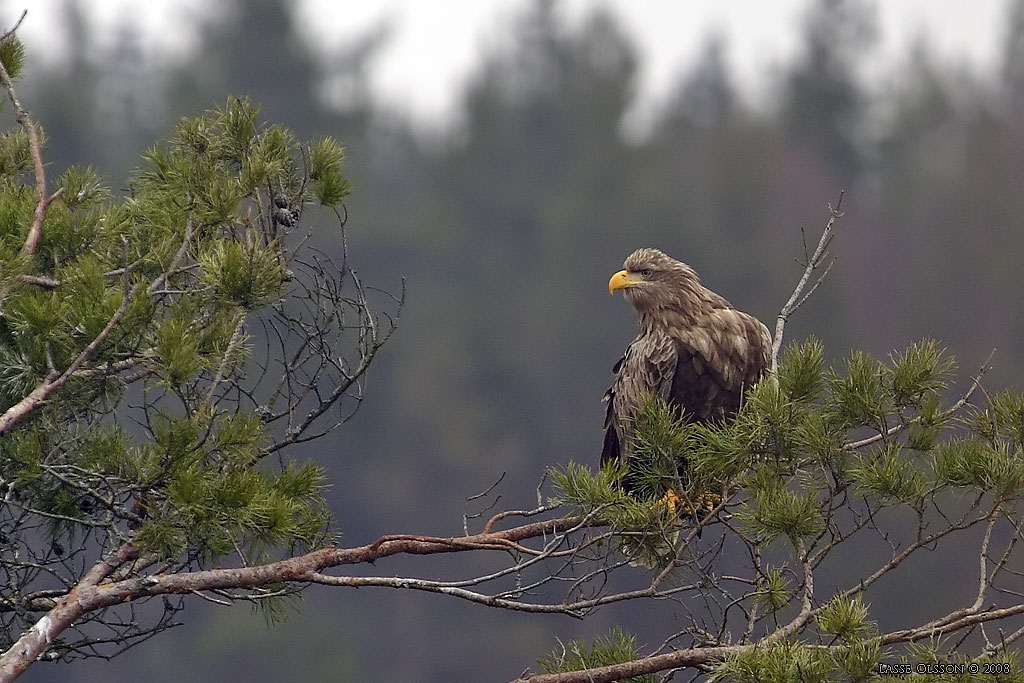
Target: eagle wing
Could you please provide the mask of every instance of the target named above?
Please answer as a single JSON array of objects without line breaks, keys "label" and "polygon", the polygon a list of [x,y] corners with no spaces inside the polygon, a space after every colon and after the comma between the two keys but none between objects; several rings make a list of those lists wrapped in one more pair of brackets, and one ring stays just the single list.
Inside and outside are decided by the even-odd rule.
[{"label": "eagle wing", "polygon": [[744,392],[763,375],[770,361],[771,338],[767,328],[756,318],[726,305],[710,309],[696,319],[668,326],[668,334],[648,334],[637,337],[613,368],[615,378],[605,397],[608,403],[601,463],[628,458],[629,438],[635,413],[645,394],[660,395],[676,408],[683,419],[696,422],[713,422],[731,417],[739,408]]},{"label": "eagle wing", "polygon": [[699,320],[700,324],[672,328],[676,336],[679,360],[675,367],[669,398],[670,404],[677,406],[685,419],[697,422],[719,421],[734,415],[739,408],[745,391],[759,380],[769,365],[771,341],[767,328],[754,317],[732,308],[713,308]]},{"label": "eagle wing", "polygon": [[[615,383],[605,393],[603,399],[607,404],[606,414],[604,424],[604,439],[600,461],[602,467],[610,461],[617,462],[621,457],[621,446],[616,425],[617,420],[614,408]],[[613,367],[613,374],[617,377],[625,357],[619,359]]]},{"label": "eagle wing", "polygon": [[671,402],[673,381],[680,358],[678,345],[675,339],[667,335],[655,334],[642,334],[628,346],[625,354],[613,367],[614,379],[604,398],[608,404],[605,422],[605,437],[601,460],[602,465],[610,460],[620,461],[629,449],[623,447],[624,439],[631,430],[635,413],[645,394],[659,395]]}]

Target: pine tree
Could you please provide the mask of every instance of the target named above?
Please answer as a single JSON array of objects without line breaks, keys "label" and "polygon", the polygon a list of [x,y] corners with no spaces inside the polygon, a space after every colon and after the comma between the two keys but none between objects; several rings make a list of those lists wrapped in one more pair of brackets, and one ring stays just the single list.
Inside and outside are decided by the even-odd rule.
[{"label": "pine tree", "polygon": [[[13,82],[23,70],[23,48],[11,35],[0,42],[1,77],[21,126],[0,137],[0,452],[0,478],[3,593],[0,597],[0,649],[6,650],[45,613],[57,614],[70,586],[83,591],[103,579],[147,581],[146,576],[207,569],[231,559],[245,567],[324,546],[331,534],[323,491],[327,483],[321,466],[286,456],[290,446],[321,437],[339,427],[359,404],[364,373],[395,327],[393,319],[374,312],[364,286],[345,261],[337,263],[307,244],[313,233],[306,212],[334,218],[330,239],[344,242],[344,201],[349,192],[341,144],[326,137],[306,143],[281,126],[260,123],[258,108],[246,99],[229,98],[223,107],[180,121],[170,137],[148,149],[124,196],[115,196],[92,167],[71,167],[49,184],[43,161],[46,137],[17,100]],[[144,618],[126,618],[118,609],[101,609],[72,620],[73,630],[46,639],[41,659],[71,659],[96,653],[104,642],[122,650],[174,624],[182,600],[167,598]],[[246,595],[272,612],[296,587],[260,585]],[[18,669],[5,660],[1,678]]]}]

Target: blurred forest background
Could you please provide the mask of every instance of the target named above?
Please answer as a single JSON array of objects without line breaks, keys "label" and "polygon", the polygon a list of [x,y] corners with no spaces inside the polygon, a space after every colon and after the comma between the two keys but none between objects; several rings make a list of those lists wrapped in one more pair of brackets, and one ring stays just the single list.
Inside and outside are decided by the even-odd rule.
[{"label": "blurred forest background", "polygon": [[[461,99],[461,125],[427,138],[370,99],[366,76],[385,35],[377,30],[328,57],[295,35],[292,4],[283,0],[234,0],[202,23],[191,62],[171,67],[148,61],[131,23],[102,36],[89,32],[81,4],[68,1],[59,15],[71,39],[60,62],[39,58],[49,46],[28,41],[29,63],[19,94],[48,133],[51,177],[70,164],[92,164],[121,189],[140,154],[181,116],[222,104],[230,92],[261,102],[265,119],[290,125],[303,137],[332,134],[345,143],[354,195],[348,205],[350,254],[365,281],[396,292],[406,277],[409,296],[398,334],[375,361],[361,413],[331,443],[319,442],[306,453],[328,466],[333,508],[344,545],[362,544],[390,532],[461,533],[465,499],[499,479],[500,507],[531,507],[544,467],[572,460],[595,464],[600,449],[603,393],[614,361],[635,332],[633,314],[621,299],[607,296],[606,280],[633,248],[655,245],[694,266],[706,284],[771,326],[799,276],[803,227],[814,240],[840,190],[847,192],[832,274],[787,329],[789,340],[816,334],[835,358],[859,348],[883,356],[923,337],[936,337],[961,360],[961,382],[997,347],[989,388],[1024,384],[1022,263],[1024,258],[1024,0],[1008,1],[1000,71],[981,75],[935,57],[924,35],[880,86],[867,91],[857,73],[877,34],[870,2],[859,0],[815,0],[804,20],[800,57],[766,77],[772,97],[753,103],[733,83],[723,38],[709,38],[700,60],[681,75],[675,95],[640,139],[622,135],[622,120],[634,94],[639,53],[610,15],[596,8],[583,23],[566,25],[553,1],[523,1],[506,45],[486,48]],[[315,587],[285,623],[273,626],[243,608],[223,609],[193,600],[181,626],[114,660],[33,667],[26,681],[141,681],[316,680],[466,682],[512,679],[562,639],[599,634],[619,622],[653,648],[671,631],[672,605],[629,604],[605,609],[587,620],[499,612],[433,595]],[[373,566],[375,573],[445,575],[446,561],[424,558]],[[925,558],[914,570],[957,591],[956,565],[930,565]],[[907,590],[892,584],[892,604],[879,613],[892,627],[906,620]]]}]

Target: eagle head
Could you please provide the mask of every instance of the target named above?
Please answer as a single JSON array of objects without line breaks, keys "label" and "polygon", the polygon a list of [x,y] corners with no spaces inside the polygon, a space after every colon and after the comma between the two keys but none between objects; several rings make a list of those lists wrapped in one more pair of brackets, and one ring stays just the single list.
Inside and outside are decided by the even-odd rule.
[{"label": "eagle head", "polygon": [[700,296],[703,289],[694,270],[684,263],[670,257],[656,248],[642,248],[632,253],[624,262],[623,269],[615,273],[609,281],[609,292],[613,293],[621,289],[629,302],[641,314],[659,309],[686,307],[688,301]]}]

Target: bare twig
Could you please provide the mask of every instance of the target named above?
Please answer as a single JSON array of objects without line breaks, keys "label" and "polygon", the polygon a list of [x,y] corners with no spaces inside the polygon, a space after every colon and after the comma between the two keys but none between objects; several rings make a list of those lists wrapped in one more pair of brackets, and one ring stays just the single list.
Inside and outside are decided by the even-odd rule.
[{"label": "bare twig", "polygon": [[812,286],[810,290],[803,294],[814,271],[821,267],[828,254],[828,247],[834,236],[834,228],[838,219],[843,215],[840,209],[844,194],[842,190],[834,208],[829,204],[830,216],[824,228],[814,251],[806,260],[804,271],[796,287],[778,315],[773,340],[770,372],[774,375],[776,372],[786,324],[791,315],[799,308],[820,284],[831,268],[833,263],[829,263],[824,272]]},{"label": "bare twig", "polygon": [[0,36],[0,42],[6,39],[15,33],[26,18],[28,11],[24,9],[16,22],[13,27],[8,30],[1,35]]}]

